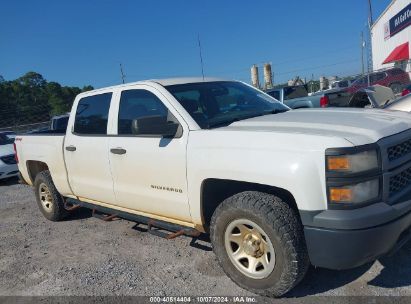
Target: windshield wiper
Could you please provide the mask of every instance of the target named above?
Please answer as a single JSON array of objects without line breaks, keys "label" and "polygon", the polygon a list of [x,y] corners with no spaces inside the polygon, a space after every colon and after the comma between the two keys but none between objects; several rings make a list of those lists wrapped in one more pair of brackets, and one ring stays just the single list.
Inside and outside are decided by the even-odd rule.
[{"label": "windshield wiper", "polygon": [[212,123],[208,125],[208,128],[212,128],[224,126],[227,126],[235,122],[242,120],[256,117],[261,116],[264,114],[259,112],[251,115],[245,115],[218,122]]},{"label": "windshield wiper", "polygon": [[[208,124],[208,128],[214,128],[218,127],[227,126],[237,121],[239,121],[243,119],[248,119],[246,118],[234,118],[232,119],[231,119],[214,123]],[[251,116],[253,117],[248,117],[251,118],[256,116]]]}]

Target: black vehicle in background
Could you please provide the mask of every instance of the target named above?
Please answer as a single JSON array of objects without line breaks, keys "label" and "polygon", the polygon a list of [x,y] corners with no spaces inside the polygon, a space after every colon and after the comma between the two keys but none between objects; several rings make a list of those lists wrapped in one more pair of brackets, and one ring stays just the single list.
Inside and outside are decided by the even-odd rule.
[{"label": "black vehicle in background", "polygon": [[63,114],[65,115],[56,116],[52,117],[51,121],[50,130],[55,131],[61,131],[65,132],[67,128],[69,118],[69,114]]}]

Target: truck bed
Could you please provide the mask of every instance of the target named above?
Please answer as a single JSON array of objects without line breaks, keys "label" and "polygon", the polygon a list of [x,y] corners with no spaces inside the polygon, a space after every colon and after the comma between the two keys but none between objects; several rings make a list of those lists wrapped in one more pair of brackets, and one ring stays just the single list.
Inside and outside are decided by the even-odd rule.
[{"label": "truck bed", "polygon": [[59,192],[63,195],[71,195],[72,193],[68,182],[67,173],[65,165],[63,146],[65,138],[65,134],[62,134],[61,131],[57,132],[53,131],[43,131],[41,132],[22,135],[18,135],[15,140],[17,153],[19,159],[19,163],[26,164],[23,166],[18,166],[23,179],[31,186],[34,182],[33,172],[38,164],[47,164],[48,169],[52,172],[53,181]]}]

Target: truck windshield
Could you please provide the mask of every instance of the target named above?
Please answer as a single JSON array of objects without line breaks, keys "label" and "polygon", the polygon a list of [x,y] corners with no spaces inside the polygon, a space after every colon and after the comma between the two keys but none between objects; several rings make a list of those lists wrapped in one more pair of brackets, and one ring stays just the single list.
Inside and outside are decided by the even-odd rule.
[{"label": "truck windshield", "polygon": [[288,107],[280,103],[271,97],[259,91],[240,82],[230,81],[219,81],[217,82],[205,82],[166,86],[166,88],[180,103],[197,123],[202,128],[207,129],[229,125],[233,122],[262,115],[273,114],[288,111]]}]

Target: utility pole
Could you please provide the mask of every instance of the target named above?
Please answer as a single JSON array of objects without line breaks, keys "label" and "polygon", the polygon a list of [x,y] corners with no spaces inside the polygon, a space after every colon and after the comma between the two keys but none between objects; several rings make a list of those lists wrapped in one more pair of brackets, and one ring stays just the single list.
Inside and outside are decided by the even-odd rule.
[{"label": "utility pole", "polygon": [[367,12],[369,13],[368,20],[369,28],[370,30],[373,23],[372,9],[371,0],[368,0],[368,7],[369,11]]},{"label": "utility pole", "polygon": [[313,89],[314,83],[314,75],[312,72],[311,79],[311,93],[315,92],[314,91],[314,87]]},{"label": "utility pole", "polygon": [[122,64],[120,62],[120,71],[123,85],[125,82],[125,74],[124,73]]},{"label": "utility pole", "polygon": [[368,81],[368,87],[370,84],[370,73],[372,72],[373,68],[372,69],[373,64],[372,59],[372,37],[371,28],[373,24],[372,8],[371,1],[372,0],[368,0],[368,31],[369,29],[368,36]]},{"label": "utility pole", "polygon": [[361,45],[360,43],[361,51],[361,63],[362,67],[361,72],[362,70],[362,76],[364,76],[364,70],[365,72],[364,67],[365,69],[364,60],[364,46],[365,48],[364,34],[362,30],[361,33]]}]

